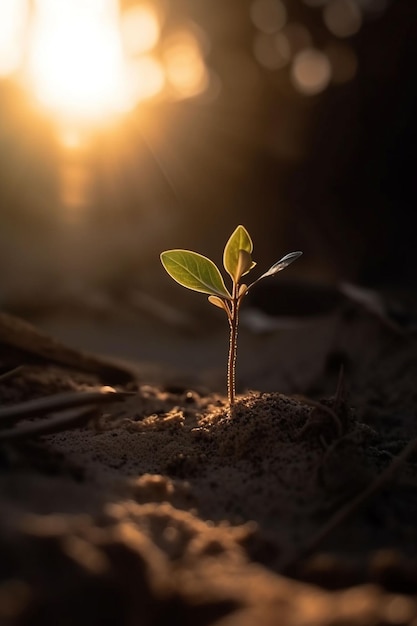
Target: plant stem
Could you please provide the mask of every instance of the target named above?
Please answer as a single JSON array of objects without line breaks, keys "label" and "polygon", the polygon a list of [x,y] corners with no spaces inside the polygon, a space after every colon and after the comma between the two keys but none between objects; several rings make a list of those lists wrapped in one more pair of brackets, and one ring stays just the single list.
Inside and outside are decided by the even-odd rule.
[{"label": "plant stem", "polygon": [[231,314],[229,318],[230,332],[228,363],[228,398],[230,407],[232,410],[235,402],[236,374],[236,365],[237,343],[238,313],[239,304],[238,303],[238,283],[233,283],[233,290],[231,306]]}]

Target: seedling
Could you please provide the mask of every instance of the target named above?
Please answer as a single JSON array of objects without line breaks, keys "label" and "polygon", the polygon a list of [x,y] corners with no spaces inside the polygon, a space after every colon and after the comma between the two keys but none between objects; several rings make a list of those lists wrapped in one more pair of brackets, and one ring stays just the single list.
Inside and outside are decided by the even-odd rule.
[{"label": "seedling", "polygon": [[217,267],[209,258],[188,250],[176,249],[162,252],[160,256],[162,264],[169,275],[182,286],[198,292],[209,294],[209,302],[225,311],[230,327],[230,336],[227,373],[228,398],[231,410],[235,402],[237,337],[239,310],[243,299],[250,289],[262,279],[275,275],[289,265],[301,255],[300,251],[289,253],[275,263],[263,274],[251,284],[241,283],[241,278],[250,272],[256,265],[251,256],[253,245],[250,235],[243,226],[239,225],[231,235],[225,246],[223,256],[223,266],[232,279],[232,287],[231,294],[226,287],[222,275]]}]

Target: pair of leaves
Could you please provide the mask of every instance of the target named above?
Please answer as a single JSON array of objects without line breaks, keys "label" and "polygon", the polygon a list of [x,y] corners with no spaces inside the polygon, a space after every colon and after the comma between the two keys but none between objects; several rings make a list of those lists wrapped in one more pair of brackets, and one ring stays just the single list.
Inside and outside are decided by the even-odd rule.
[{"label": "pair of leaves", "polygon": [[[223,278],[217,266],[208,258],[200,254],[191,251],[178,249],[165,251],[161,255],[161,261],[168,274],[177,282],[183,286],[195,291],[208,294],[221,299],[232,300],[232,296],[225,286]],[[240,225],[235,230],[230,237],[224,249],[223,262],[225,268],[235,284],[239,284],[241,277],[246,274],[256,265],[251,256],[253,245],[250,235],[244,227]],[[273,265],[264,274],[245,289],[244,293],[261,279],[274,275],[286,267],[302,254],[301,252],[293,252],[285,256]],[[223,306],[219,303],[215,302],[215,298],[210,298],[210,301],[218,306]]]},{"label": "pair of leaves", "polygon": [[[181,285],[193,290],[229,300],[233,299],[224,283],[223,277],[215,264],[205,256],[191,251],[178,249],[166,251],[161,254],[161,262],[170,276]],[[253,244],[248,232],[243,226],[238,226],[233,233],[226,244],[223,256],[224,267],[234,281],[238,282],[240,277],[254,266],[251,257]]]}]

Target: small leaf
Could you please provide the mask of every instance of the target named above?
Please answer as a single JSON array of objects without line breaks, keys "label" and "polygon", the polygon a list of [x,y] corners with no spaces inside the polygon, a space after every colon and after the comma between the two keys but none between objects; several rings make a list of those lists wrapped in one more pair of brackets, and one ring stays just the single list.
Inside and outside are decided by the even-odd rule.
[{"label": "small leaf", "polygon": [[175,249],[162,252],[160,256],[162,264],[169,275],[177,282],[185,287],[195,291],[212,295],[216,295],[228,299],[232,298],[226,287],[222,277],[216,265],[211,260],[204,256],[188,250]]},{"label": "small leaf", "polygon": [[244,275],[249,272],[253,265],[253,262],[250,253],[240,248],[239,252],[235,278],[236,282],[239,282],[240,278]]},{"label": "small leaf", "polygon": [[224,310],[225,310],[226,314],[229,315],[229,309],[227,304],[223,299],[219,297],[214,295],[211,295],[208,297],[208,301],[215,306]]},{"label": "small leaf", "polygon": [[302,255],[302,251],[296,251],[298,252],[293,252],[286,255],[281,259],[272,265],[258,280],[262,279],[269,276],[273,276],[284,269],[288,266],[294,261]]},{"label": "small leaf", "polygon": [[268,271],[263,274],[257,279],[247,287],[247,292],[248,291],[261,280],[269,276],[273,276],[284,269],[303,254],[300,250],[296,252],[293,252],[286,255],[281,259],[271,266]]},{"label": "small leaf", "polygon": [[246,294],[248,290],[248,285],[245,284],[241,284],[239,288],[238,297],[240,299],[242,299]]},{"label": "small leaf", "polygon": [[[223,256],[223,263],[226,270],[235,282],[238,282],[243,274],[238,274],[239,256],[241,250],[245,252],[250,256],[253,249],[253,244],[250,236],[246,229],[241,225],[239,225],[232,234],[226,244]],[[251,269],[249,268],[243,273],[246,273]]]}]

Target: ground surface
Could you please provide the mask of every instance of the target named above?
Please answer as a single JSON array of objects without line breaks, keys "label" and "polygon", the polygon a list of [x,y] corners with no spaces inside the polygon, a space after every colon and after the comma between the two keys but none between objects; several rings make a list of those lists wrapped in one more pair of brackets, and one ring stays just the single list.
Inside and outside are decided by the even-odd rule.
[{"label": "ground surface", "polygon": [[[242,325],[239,368],[240,392],[233,416],[221,392],[224,372],[211,357],[224,339],[224,329],[208,325],[204,336],[183,337],[156,322],[143,321],[141,335],[131,342],[142,347],[144,359],[118,369],[55,346],[53,350],[28,331],[10,332],[10,319],[2,319],[7,330],[0,335],[2,370],[24,366],[0,380],[2,407],[64,391],[92,391],[110,383],[114,389],[133,392],[128,398],[98,407],[89,424],[42,437],[10,440],[8,433],[52,419],[44,416],[0,428],[0,625],[162,625],[171,623],[220,626],[417,624],[417,452],[409,446],[417,434],[417,340],[410,326],[352,302],[337,295],[326,306],[290,329],[257,334]],[[102,344],[97,323],[84,321],[84,346],[90,349],[98,342],[102,352],[111,352],[110,322],[102,322]],[[69,322],[55,317],[41,321],[44,328],[68,340]],[[150,363],[147,342],[160,340],[160,356],[169,355],[164,367]],[[409,454],[394,472],[388,469],[408,445]],[[118,337],[128,336],[128,322]]]}]

